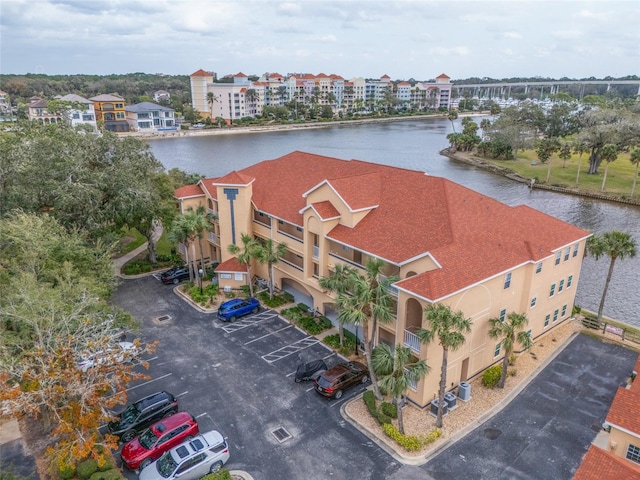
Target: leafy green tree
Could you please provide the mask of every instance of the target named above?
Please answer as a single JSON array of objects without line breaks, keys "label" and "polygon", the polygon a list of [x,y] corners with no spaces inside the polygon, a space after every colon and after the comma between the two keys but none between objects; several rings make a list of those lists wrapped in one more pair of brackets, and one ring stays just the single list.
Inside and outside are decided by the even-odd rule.
[{"label": "leafy green tree", "polygon": [[362,326],[365,346],[365,355],[371,378],[375,395],[378,400],[382,399],[371,359],[372,351],[376,341],[376,335],[378,323],[390,323],[395,317],[393,297],[390,292],[390,285],[396,281],[397,277],[386,277],[382,274],[383,262],[378,259],[371,258],[365,267],[365,274],[355,273],[349,280],[349,291],[338,294],[336,301],[340,321],[357,326]]},{"label": "leafy green tree", "polygon": [[[357,273],[353,267],[345,264],[337,264],[329,276],[320,277],[318,282],[320,287],[338,295],[347,295],[351,288],[352,282]],[[338,320],[340,346],[344,346],[344,317],[339,315]]]},{"label": "leafy green tree", "polygon": [[402,397],[411,386],[423,378],[429,372],[430,368],[424,360],[415,360],[410,349],[401,345],[397,345],[393,351],[387,344],[379,344],[374,349],[372,355],[372,362],[375,373],[378,377],[380,386],[384,391],[388,392],[394,397],[397,408],[398,416],[398,430],[404,434],[404,426],[402,410]]},{"label": "leafy green tree", "polygon": [[504,388],[510,358],[513,352],[514,348],[516,342],[522,345],[524,349],[529,350],[532,345],[532,341],[529,332],[522,331],[528,324],[528,320],[525,314],[519,314],[515,312],[510,312],[505,319],[499,318],[493,318],[489,320],[490,329],[489,330],[489,336],[494,339],[500,339],[501,347],[504,353],[501,375],[498,385],[499,388]]},{"label": "leafy green tree", "polygon": [[558,154],[559,158],[563,161],[563,164],[562,169],[566,168],[566,162],[571,159],[572,153],[570,144],[566,142],[564,142],[560,144],[560,149],[559,147]]},{"label": "leafy green tree", "polygon": [[227,247],[229,253],[236,256],[237,260],[242,264],[246,265],[250,294],[253,298],[253,283],[251,273],[251,263],[254,258],[256,258],[256,248],[258,245],[257,241],[245,233],[241,233],[241,240],[242,248],[235,244],[232,244]]},{"label": "leafy green tree", "polygon": [[269,277],[269,287],[270,297],[272,300],[274,293],[274,265],[280,261],[287,253],[288,249],[286,243],[282,242],[277,242],[271,239],[267,239],[263,244],[258,243],[255,248],[254,255],[261,264],[267,264]]},{"label": "leafy green tree", "polygon": [[638,171],[640,164],[640,148],[636,147],[635,149],[631,151],[630,156],[630,160],[632,164],[636,166],[631,194],[631,198],[635,197],[634,196],[638,175]]},{"label": "leafy green tree", "polygon": [[547,172],[546,183],[550,182],[549,181],[551,170],[551,159],[554,152],[558,149],[559,145],[557,139],[553,138],[545,138],[537,141],[536,153],[538,158],[543,164],[547,164]]},{"label": "leafy green tree", "polygon": [[599,260],[602,256],[606,256],[610,258],[610,263],[598,311],[598,322],[602,320],[603,311],[607,292],[612,276],[615,263],[617,259],[632,258],[637,254],[637,242],[633,239],[629,233],[617,231],[611,231],[600,235],[596,233],[587,240],[587,250],[589,254],[593,255],[596,260]]},{"label": "leafy green tree", "polygon": [[465,335],[470,332],[472,323],[470,319],[466,318],[461,311],[453,311],[449,306],[442,304],[431,304],[425,310],[425,318],[428,323],[429,329],[422,328],[418,329],[415,333],[422,343],[429,344],[433,339],[437,338],[443,352],[439,390],[439,397],[438,411],[436,421],[436,426],[441,429],[443,422],[442,417],[443,413],[444,399],[447,381],[446,379],[448,358],[449,350],[454,351],[460,348],[466,341]]},{"label": "leafy green tree", "polygon": [[607,174],[610,163],[616,160],[618,155],[618,151],[616,146],[612,144],[608,144],[603,147],[600,155],[602,160],[606,162],[605,170],[603,176],[603,180],[601,188],[601,191],[604,191],[606,182]]}]

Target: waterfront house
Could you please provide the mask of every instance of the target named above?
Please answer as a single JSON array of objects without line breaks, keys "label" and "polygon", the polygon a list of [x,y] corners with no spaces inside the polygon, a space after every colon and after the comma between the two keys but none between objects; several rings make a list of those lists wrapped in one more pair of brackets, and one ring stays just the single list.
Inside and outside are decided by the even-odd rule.
[{"label": "waterfront house", "polygon": [[106,130],[120,133],[129,131],[129,125],[126,117],[125,102],[123,98],[112,94],[103,94],[88,99],[94,102],[94,108],[97,124]]},{"label": "waterfront house", "polygon": [[141,102],[141,103],[125,107],[127,114],[127,118],[131,131],[146,132],[168,131],[177,130],[174,111],[173,109],[150,102]]},{"label": "waterfront house", "polygon": [[[377,342],[410,347],[416,358],[426,359],[433,372],[439,372],[442,351],[436,342],[422,346],[414,332],[425,325],[424,310],[429,304],[442,303],[462,312],[473,321],[473,329],[462,349],[449,354],[448,389],[467,381],[504,356],[500,343],[488,337],[489,318],[504,317],[511,311],[527,314],[531,338],[537,339],[571,317],[588,232],[525,206],[511,207],[448,180],[421,172],[355,160],[348,161],[296,151],[280,158],[263,162],[218,178],[204,178],[196,185],[184,186],[175,192],[181,211],[203,205],[218,218],[211,225],[205,255],[207,262],[219,262],[220,287],[238,288],[252,280],[227,249],[230,244],[239,244],[243,232],[262,242],[268,239],[286,243],[289,251],[275,267],[275,285],[294,294],[295,298],[336,321],[335,296],[319,287],[318,278],[330,275],[339,263],[362,270],[370,257],[384,261],[384,275],[400,277],[393,287],[395,317],[392,323],[378,326]],[[438,390],[439,375],[432,373],[411,388],[407,398],[421,409],[429,404]],[[267,267],[257,263],[252,266],[252,274],[267,280]],[[190,259],[199,253],[189,252]]]},{"label": "waterfront house", "polygon": [[47,101],[39,97],[31,97],[28,105],[27,114],[27,118],[32,121],[37,121],[44,124],[57,123],[64,120],[59,112],[49,112],[47,106]]},{"label": "waterfront house", "polygon": [[66,94],[68,95],[55,97],[57,100],[65,102],[70,102],[74,105],[65,112],[65,115],[70,124],[74,127],[81,125],[89,125],[95,132],[97,129],[97,125],[94,107],[94,102],[76,94]]}]

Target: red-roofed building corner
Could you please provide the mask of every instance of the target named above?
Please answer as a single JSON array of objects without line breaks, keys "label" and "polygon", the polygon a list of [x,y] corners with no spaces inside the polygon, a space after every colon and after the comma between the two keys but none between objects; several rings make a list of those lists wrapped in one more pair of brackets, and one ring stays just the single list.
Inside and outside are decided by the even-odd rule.
[{"label": "red-roofed building corner", "polygon": [[[287,245],[287,254],[273,266],[275,287],[295,294],[298,300],[335,319],[335,295],[320,288],[317,278],[330,276],[338,264],[363,269],[371,257],[383,261],[383,275],[400,277],[393,290],[396,321],[375,332],[380,342],[407,345],[416,357],[425,358],[426,352],[414,332],[422,326],[424,308],[433,302],[452,306],[474,320],[471,342],[466,342],[447,366],[452,382],[466,381],[497,361],[493,341],[486,336],[486,320],[500,315],[501,309],[527,314],[533,340],[540,338],[571,317],[588,232],[526,206],[511,207],[448,180],[421,172],[356,160],[346,160],[296,151],[216,178],[199,181],[200,194],[192,185],[175,191],[183,209],[190,202],[200,202],[217,217],[203,241],[204,257],[207,262],[218,262],[219,286],[235,288],[250,280],[243,267],[227,249],[232,243],[242,248],[242,235],[264,242],[270,239]],[[407,394],[413,404],[426,408],[438,389],[438,375],[429,375]],[[251,278],[269,279],[268,266],[251,261]],[[542,294],[562,279],[564,288],[550,296]],[[429,362],[434,371],[439,371],[439,355],[431,355]],[[560,263],[555,264],[558,250],[562,252]],[[536,297],[535,308],[522,308],[531,304]]]}]

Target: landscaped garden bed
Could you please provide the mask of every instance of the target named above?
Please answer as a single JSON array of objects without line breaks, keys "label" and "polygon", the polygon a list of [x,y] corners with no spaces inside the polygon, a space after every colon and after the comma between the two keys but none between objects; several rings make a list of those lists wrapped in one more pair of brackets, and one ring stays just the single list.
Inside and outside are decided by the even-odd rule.
[{"label": "landscaped garden bed", "polygon": [[331,321],[326,316],[318,315],[305,304],[298,304],[297,306],[289,308],[283,309],[280,314],[300,327],[308,333],[312,335],[316,335],[332,327]]}]

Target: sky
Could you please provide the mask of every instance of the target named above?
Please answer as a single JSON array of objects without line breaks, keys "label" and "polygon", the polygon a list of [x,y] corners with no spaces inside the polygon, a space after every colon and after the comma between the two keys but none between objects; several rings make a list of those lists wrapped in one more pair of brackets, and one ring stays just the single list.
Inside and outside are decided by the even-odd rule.
[{"label": "sky", "polygon": [[510,0],[506,1],[414,0],[291,0],[0,0],[0,73],[87,74],[159,73],[188,75],[200,69],[217,73],[218,77],[241,72],[248,75],[301,73],[336,74],[348,79],[356,77],[375,78],[387,74],[394,80],[431,80],[443,72],[454,80],[475,77],[505,78],[520,77],[562,78],[615,77],[640,74],[640,0]]}]

